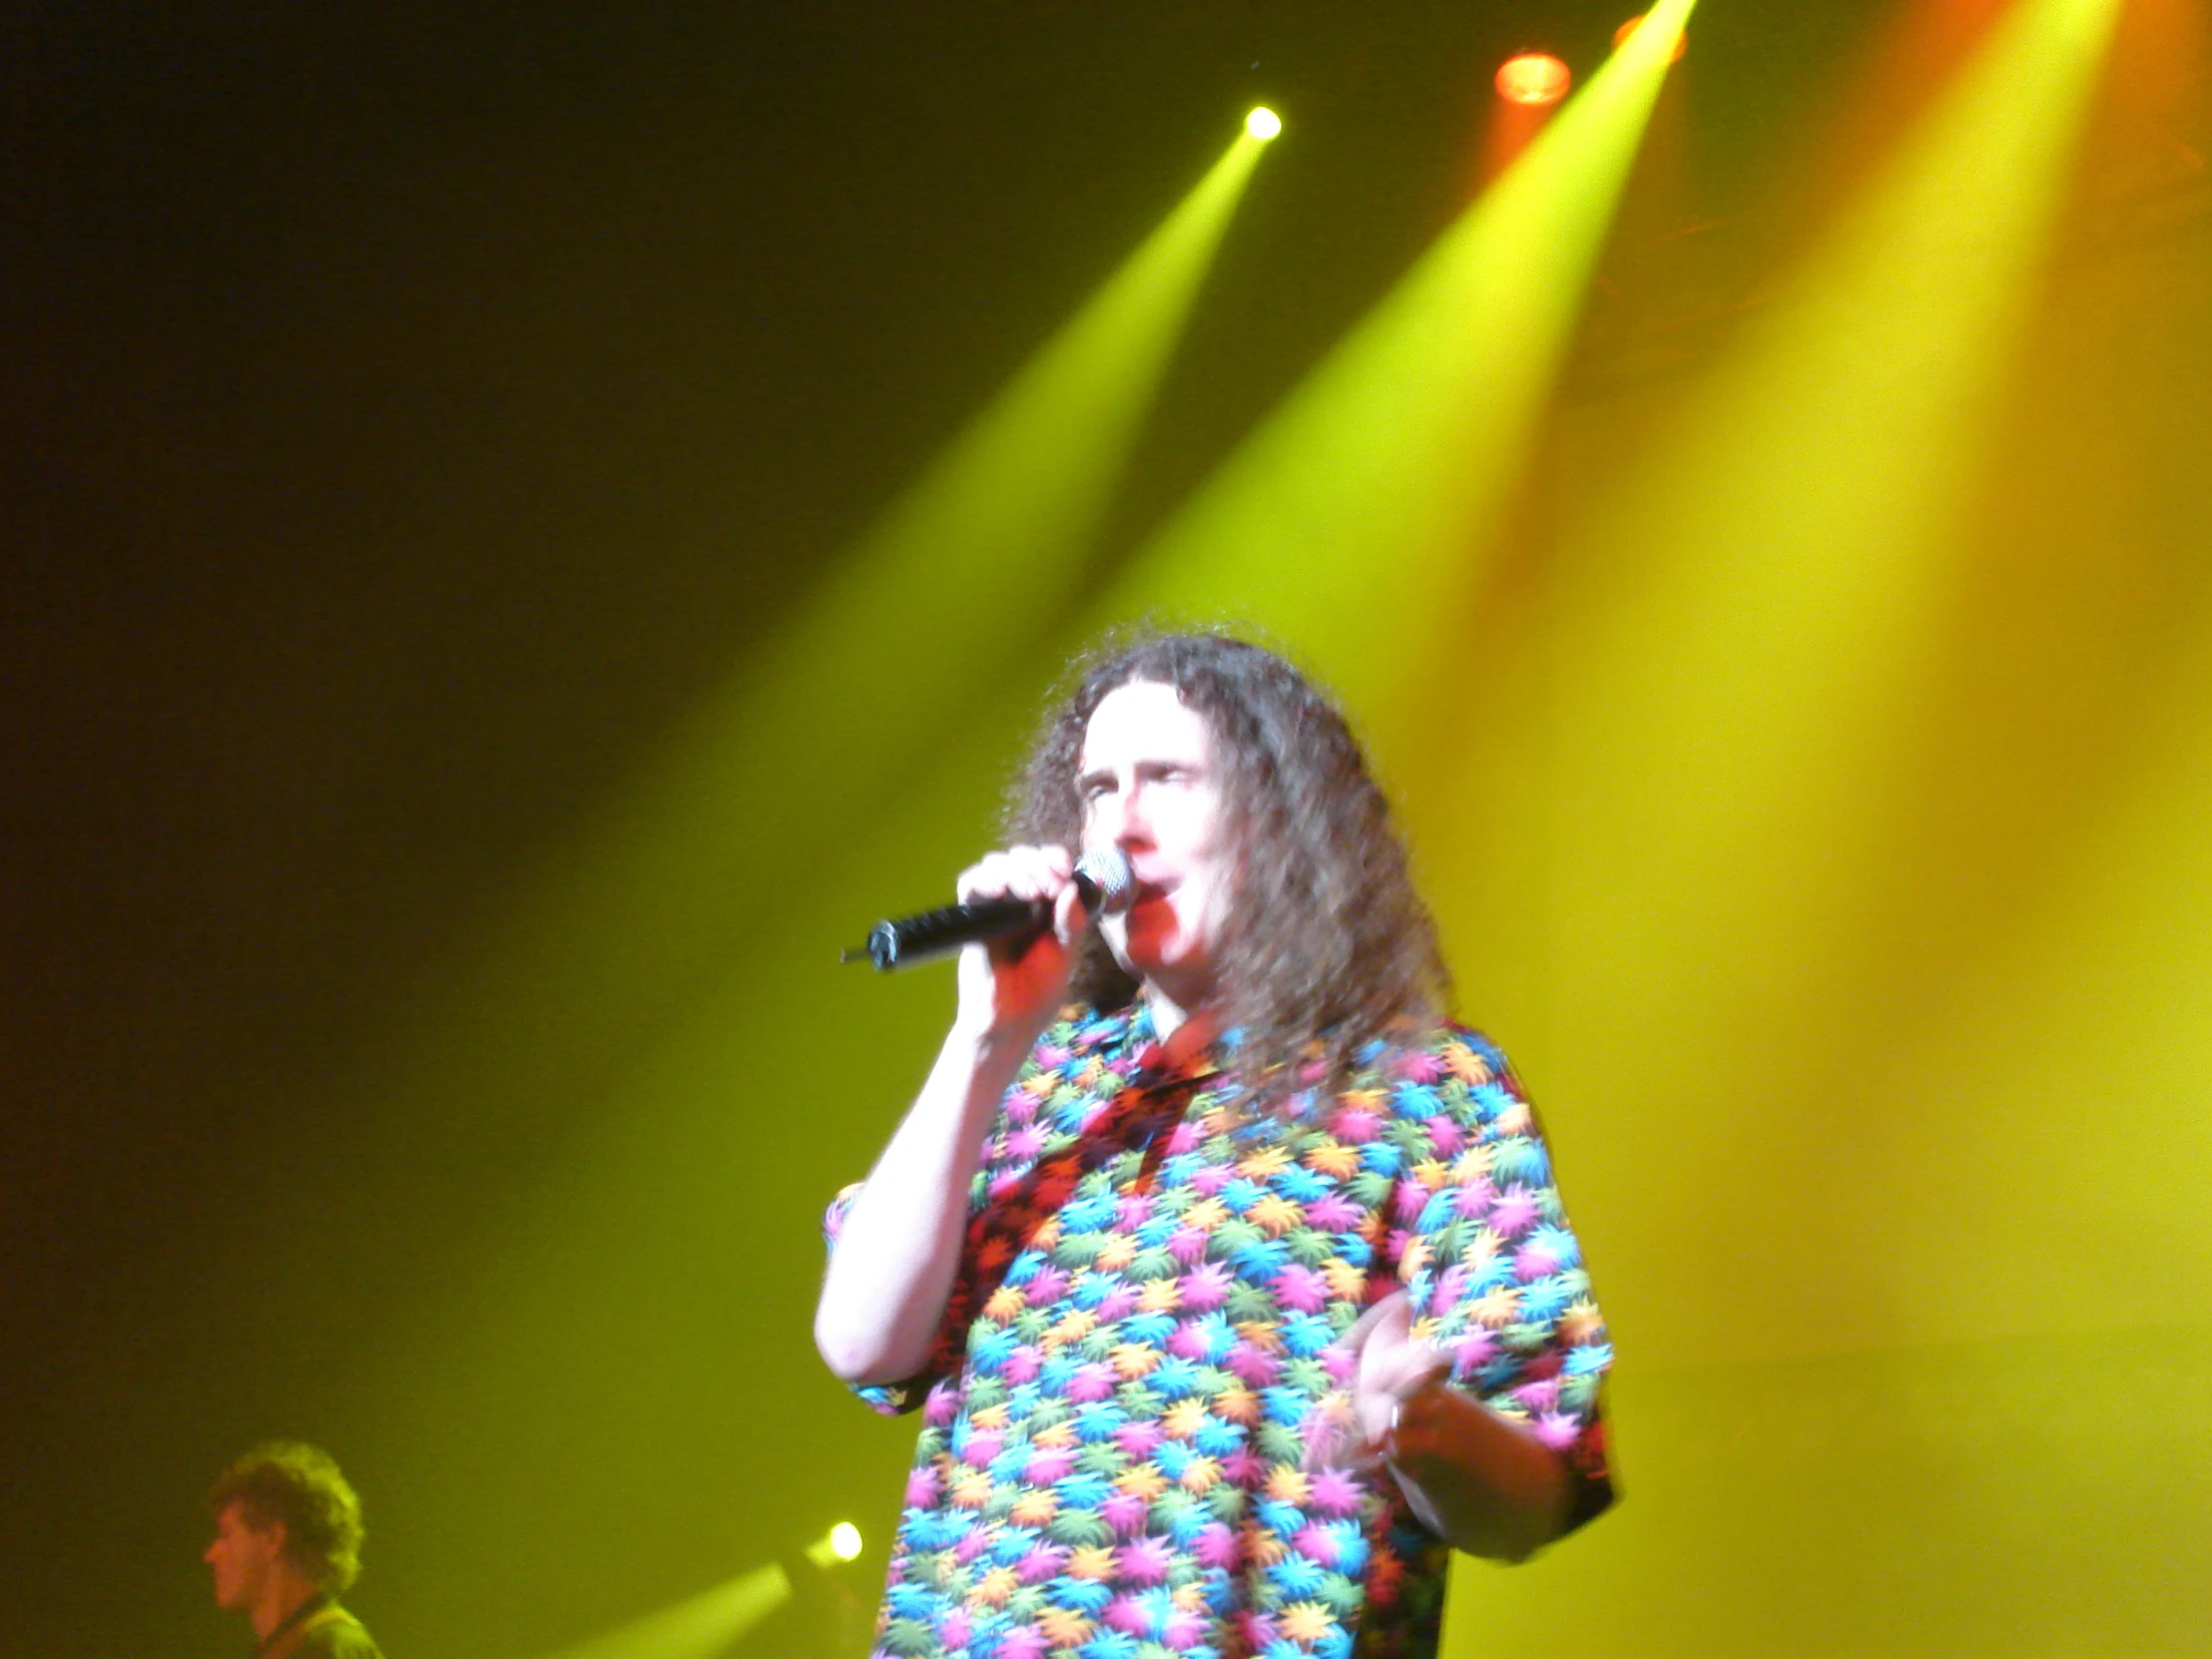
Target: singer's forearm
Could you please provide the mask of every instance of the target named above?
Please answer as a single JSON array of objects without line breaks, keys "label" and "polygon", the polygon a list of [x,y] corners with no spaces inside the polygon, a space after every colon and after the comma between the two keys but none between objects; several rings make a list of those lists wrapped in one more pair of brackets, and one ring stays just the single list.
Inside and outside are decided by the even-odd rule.
[{"label": "singer's forearm", "polygon": [[948,1034],[927,1080],[844,1217],[819,1301],[815,1331],[818,1348],[833,1373],[849,1382],[878,1383],[902,1381],[923,1369],[957,1271],[967,1216],[966,1196],[993,1113],[1028,1051],[1035,1033],[977,1028],[963,1021]]}]

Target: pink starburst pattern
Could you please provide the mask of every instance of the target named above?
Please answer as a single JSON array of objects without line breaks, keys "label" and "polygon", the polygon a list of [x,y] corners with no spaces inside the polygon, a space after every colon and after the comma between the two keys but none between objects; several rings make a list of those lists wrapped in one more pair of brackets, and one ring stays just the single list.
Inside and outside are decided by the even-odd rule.
[{"label": "pink starburst pattern", "polygon": [[1536,1198],[1524,1188],[1514,1188],[1500,1195],[1491,1209],[1488,1226],[1502,1239],[1514,1239],[1527,1231],[1538,1219],[1539,1210]]},{"label": "pink starburst pattern", "polygon": [[1460,1124],[1448,1115],[1438,1114],[1425,1119],[1424,1125],[1437,1158],[1447,1159],[1455,1157],[1465,1144],[1465,1134]]},{"label": "pink starburst pattern", "polygon": [[955,1391],[941,1384],[931,1390],[925,1402],[923,1414],[925,1423],[933,1427],[948,1426],[958,1413],[958,1403]]},{"label": "pink starburst pattern", "polygon": [[1407,1177],[1397,1182],[1393,1191],[1393,1210],[1397,1219],[1409,1225],[1417,1221],[1430,1196],[1428,1188],[1415,1178]]},{"label": "pink starburst pattern", "polygon": [[1060,1574],[1065,1567],[1069,1551],[1063,1546],[1039,1543],[1027,1550],[1016,1565],[1017,1576],[1025,1583],[1033,1584],[1046,1581]]},{"label": "pink starburst pattern", "polygon": [[1326,1376],[1338,1388],[1349,1386],[1356,1362],[1354,1355],[1340,1345],[1333,1345],[1323,1351],[1320,1360]]},{"label": "pink starburst pattern", "polygon": [[1236,1172],[1232,1165],[1205,1165],[1194,1172],[1190,1179],[1191,1186],[1203,1195],[1209,1197],[1217,1196],[1235,1176]]},{"label": "pink starburst pattern", "polygon": [[1227,1298],[1232,1282],[1232,1271],[1226,1263],[1209,1263],[1184,1276],[1181,1282],[1182,1299],[1184,1307],[1203,1313],[1219,1308]]},{"label": "pink starburst pattern", "polygon": [[1513,1396],[1524,1408],[1537,1415],[1556,1411],[1559,1394],[1559,1383],[1557,1378],[1545,1378],[1524,1382],[1512,1390]]},{"label": "pink starburst pattern", "polygon": [[1023,1345],[1015,1350],[1007,1359],[1003,1367],[1003,1376],[1008,1384],[1019,1384],[1031,1382],[1039,1375],[1042,1362],[1040,1354],[1034,1347]]},{"label": "pink starburst pattern", "polygon": [[1346,1195],[1332,1192],[1307,1207],[1307,1218],[1310,1225],[1323,1232],[1345,1232],[1357,1227],[1366,1215],[1364,1209]]},{"label": "pink starburst pattern", "polygon": [[1180,1608],[1170,1613],[1165,1621],[1158,1638],[1166,1647],[1178,1652],[1187,1651],[1200,1645],[1206,1631],[1206,1621],[1199,1613]]},{"label": "pink starburst pattern", "polygon": [[1136,1232],[1150,1216],[1152,1211],[1152,1201],[1148,1194],[1132,1191],[1121,1196],[1116,1205],[1116,1229],[1130,1234]]},{"label": "pink starburst pattern", "polygon": [[1136,1308],[1140,1293],[1134,1286],[1119,1284],[1104,1297],[1095,1311],[1097,1324],[1104,1326],[1123,1319]]},{"label": "pink starburst pattern", "polygon": [[941,1488],[940,1482],[933,1468],[922,1467],[911,1471],[906,1482],[904,1500],[906,1507],[927,1507],[933,1505]]},{"label": "pink starburst pattern", "polygon": [[1043,1266],[1033,1275],[1025,1288],[1026,1298],[1031,1307],[1046,1307],[1060,1299],[1070,1284],[1068,1275],[1057,1267]]},{"label": "pink starburst pattern", "polygon": [[1195,1362],[1205,1362],[1211,1354],[1211,1344],[1207,1332],[1198,1321],[1181,1322],[1170,1336],[1166,1345],[1170,1354]]},{"label": "pink starburst pattern", "polygon": [[1145,1525],[1149,1511],[1149,1502],[1143,1497],[1133,1493],[1115,1492],[1100,1505],[1099,1513],[1117,1535],[1128,1535],[1141,1531]]},{"label": "pink starburst pattern", "polygon": [[1458,1188],[1453,1201],[1454,1212],[1461,1219],[1475,1219],[1484,1215],[1496,1201],[1496,1189],[1487,1176],[1479,1176]]},{"label": "pink starburst pattern", "polygon": [[1337,1113],[1330,1126],[1331,1133],[1339,1140],[1351,1145],[1361,1145],[1374,1141],[1380,1132],[1380,1118],[1374,1111],[1364,1108],[1348,1108]]},{"label": "pink starburst pattern", "polygon": [[1182,1155],[1196,1151],[1203,1143],[1206,1137],[1205,1129],[1196,1121],[1185,1121],[1178,1124],[1170,1136],[1167,1149],[1170,1156]]},{"label": "pink starburst pattern", "polygon": [[1148,1585],[1163,1582],[1173,1564],[1174,1550],[1172,1540],[1162,1537],[1149,1537],[1132,1541],[1116,1550],[1116,1562],[1121,1576],[1129,1582]]},{"label": "pink starburst pattern", "polygon": [[1457,1339],[1452,1346],[1454,1369],[1459,1376],[1470,1375],[1495,1358],[1499,1348],[1494,1333],[1485,1328],[1474,1327]]},{"label": "pink starburst pattern", "polygon": [[1041,1451],[1034,1451],[1022,1468],[1022,1479],[1032,1486],[1051,1486],[1055,1480],[1065,1480],[1075,1467],[1075,1446],[1044,1446]]},{"label": "pink starburst pattern", "polygon": [[1247,1342],[1239,1341],[1222,1364],[1250,1387],[1259,1388],[1272,1385],[1281,1375],[1282,1364],[1279,1358]]},{"label": "pink starburst pattern", "polygon": [[1329,1299],[1328,1283],[1319,1272],[1295,1263],[1286,1267],[1271,1282],[1278,1303],[1284,1308],[1303,1313],[1316,1313],[1326,1305]]},{"label": "pink starburst pattern", "polygon": [[1523,1283],[1530,1283],[1550,1277],[1559,1271],[1559,1262],[1551,1250],[1532,1243],[1516,1252],[1514,1259],[1516,1277]]},{"label": "pink starburst pattern", "polygon": [[1024,1624],[1005,1629],[999,1636],[996,1651],[997,1659],[1043,1659],[1048,1650],[1047,1638],[1032,1625]]},{"label": "pink starburst pattern", "polygon": [[1320,1471],[1311,1477],[1308,1498],[1308,1507],[1319,1513],[1334,1516],[1352,1515],[1361,1507],[1365,1493],[1364,1488],[1352,1473],[1339,1469]]},{"label": "pink starburst pattern", "polygon": [[1003,1156],[1009,1161],[1027,1163],[1035,1159],[1046,1144],[1048,1137],[1044,1130],[1030,1125],[1009,1133],[1005,1139]]},{"label": "pink starburst pattern", "polygon": [[961,1537],[954,1550],[955,1558],[964,1565],[970,1564],[987,1552],[992,1541],[989,1528],[985,1526],[975,1526]]},{"label": "pink starburst pattern", "polygon": [[1120,1447],[1134,1459],[1148,1459],[1164,1438],[1164,1433],[1157,1421],[1146,1419],[1127,1422],[1116,1428],[1115,1438]]},{"label": "pink starburst pattern", "polygon": [[1003,1448],[1003,1436],[992,1432],[976,1432],[969,1434],[961,1458],[973,1468],[985,1469]]},{"label": "pink starburst pattern", "polygon": [[1113,1395],[1116,1385],[1116,1376],[1111,1366],[1103,1362],[1091,1362],[1079,1368],[1071,1378],[1066,1388],[1066,1398],[1077,1403],[1089,1403],[1107,1399]]},{"label": "pink starburst pattern", "polygon": [[1295,1533],[1292,1539],[1293,1547],[1300,1553],[1325,1567],[1334,1568],[1337,1564],[1340,1552],[1338,1540],[1320,1526],[1308,1525]]},{"label": "pink starburst pattern", "polygon": [[1248,1444],[1239,1446],[1223,1460],[1223,1471],[1226,1478],[1234,1484],[1248,1490],[1257,1488],[1265,1479],[1269,1470],[1269,1463]]},{"label": "pink starburst pattern", "polygon": [[1229,1569],[1239,1565],[1240,1551],[1237,1534],[1225,1523],[1213,1522],[1201,1529],[1192,1543],[1192,1553],[1201,1564],[1210,1568]]},{"label": "pink starburst pattern", "polygon": [[1128,1635],[1138,1637],[1148,1636],[1151,1631],[1151,1618],[1137,1599],[1129,1594],[1114,1597],[1104,1612],[1103,1621],[1109,1627]]},{"label": "pink starburst pattern", "polygon": [[1573,1446],[1582,1431],[1580,1421],[1570,1414],[1554,1411],[1540,1415],[1533,1425],[1535,1434],[1542,1443],[1556,1450],[1565,1450]]},{"label": "pink starburst pattern", "polygon": [[971,1623],[964,1609],[955,1607],[945,1611],[937,1621],[939,1635],[945,1647],[957,1649],[967,1646],[971,1633]]},{"label": "pink starburst pattern", "polygon": [[1171,1235],[1168,1246],[1170,1254],[1180,1265],[1188,1268],[1202,1261],[1208,1248],[1209,1235],[1197,1227],[1183,1226]]},{"label": "pink starburst pattern", "polygon": [[1408,1048],[1400,1052],[1393,1065],[1396,1075],[1402,1079],[1421,1084],[1433,1084],[1444,1078],[1448,1070],[1441,1057],[1426,1050]]}]

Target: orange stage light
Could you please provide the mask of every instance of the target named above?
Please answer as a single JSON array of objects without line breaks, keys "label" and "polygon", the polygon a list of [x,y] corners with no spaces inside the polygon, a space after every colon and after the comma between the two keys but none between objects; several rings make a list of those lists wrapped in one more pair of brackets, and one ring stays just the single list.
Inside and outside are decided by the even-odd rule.
[{"label": "orange stage light", "polygon": [[1528,105],[1543,105],[1555,103],[1565,96],[1572,79],[1567,66],[1558,59],[1544,53],[1524,53],[1510,59],[1496,72],[1495,85],[1500,97],[1512,103]]}]

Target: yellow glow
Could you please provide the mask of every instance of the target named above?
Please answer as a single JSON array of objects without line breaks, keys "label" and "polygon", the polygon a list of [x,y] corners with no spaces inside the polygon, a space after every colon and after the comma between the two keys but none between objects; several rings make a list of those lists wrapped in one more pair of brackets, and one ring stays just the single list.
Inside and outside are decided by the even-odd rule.
[{"label": "yellow glow", "polygon": [[1282,121],[1276,113],[1264,105],[1251,111],[1246,119],[1245,130],[1252,138],[1265,142],[1276,138],[1282,132]]},{"label": "yellow glow", "polygon": [[849,1522],[839,1522],[832,1528],[830,1537],[831,1551],[840,1560],[848,1561],[857,1558],[863,1547],[862,1538],[858,1528]]}]

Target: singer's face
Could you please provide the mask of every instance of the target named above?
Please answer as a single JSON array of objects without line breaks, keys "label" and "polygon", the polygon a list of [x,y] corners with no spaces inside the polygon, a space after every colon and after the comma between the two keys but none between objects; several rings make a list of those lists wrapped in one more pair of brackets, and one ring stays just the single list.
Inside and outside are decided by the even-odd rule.
[{"label": "singer's face", "polygon": [[1125,913],[1102,920],[1103,933],[1121,965],[1187,1011],[1204,1004],[1212,988],[1215,957],[1233,893],[1237,864],[1207,723],[1169,685],[1137,681],[1104,697],[1088,723],[1079,768],[1079,792],[1084,804],[1084,851],[1118,846],[1128,858],[1136,881],[1132,901]]}]

